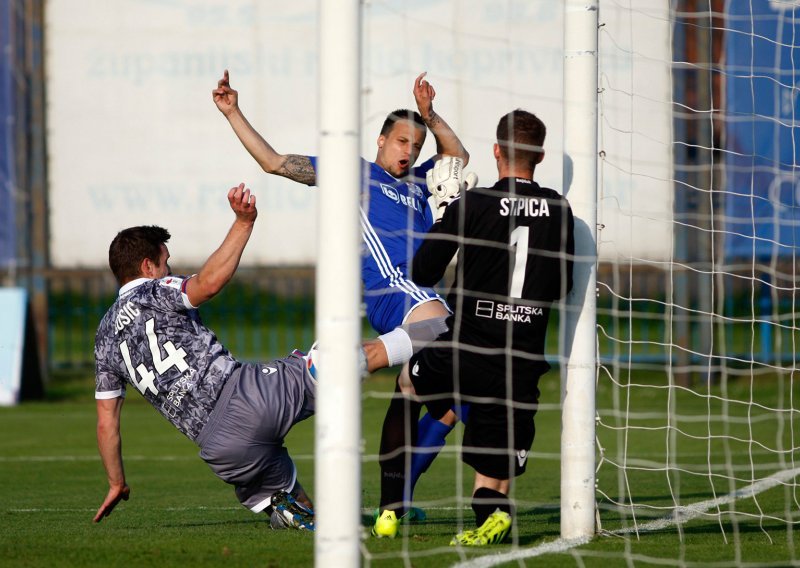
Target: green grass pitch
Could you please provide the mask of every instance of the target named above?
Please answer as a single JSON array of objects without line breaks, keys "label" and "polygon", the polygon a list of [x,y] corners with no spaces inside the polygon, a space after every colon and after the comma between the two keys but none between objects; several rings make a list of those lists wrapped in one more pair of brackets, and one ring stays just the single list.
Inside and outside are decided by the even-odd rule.
[{"label": "green grass pitch", "polygon": [[[92,379],[86,376],[50,388],[50,401],[0,409],[0,563],[4,566],[309,566],[313,564],[313,536],[306,533],[268,530],[265,516],[252,514],[238,505],[231,488],[215,478],[198,457],[196,447],[174,430],[132,391],[123,411],[123,434],[127,477],[132,489],[131,498],[99,525],[91,521],[106,492],[106,480],[95,448]],[[470,495],[472,470],[460,466],[452,450],[444,453],[420,482],[416,497],[429,513],[429,522],[404,529],[404,538],[380,541],[367,537],[362,544],[364,566],[405,566],[401,552],[414,567],[451,565],[481,555],[534,549],[559,538],[559,447],[560,425],[558,372],[552,371],[542,379],[542,407],[537,418],[537,435],[527,472],[517,483],[518,516],[512,544],[461,553],[447,544],[462,525],[471,526],[471,511],[455,495]],[[769,519],[773,515],[798,519],[798,508],[791,489],[781,486],[759,495],[756,508],[752,499],[736,501],[734,508],[742,513],[759,509],[766,515],[748,520],[737,517],[700,517],[680,527],[672,526],[634,536],[598,536],[588,544],[557,553],[542,553],[523,561],[526,565],[547,566],[767,565],[780,566],[798,564],[790,523]],[[381,422],[393,376],[381,374],[368,379],[364,386],[363,429],[365,444],[362,504],[366,526],[380,494],[376,456]],[[295,428],[287,442],[305,486],[313,489],[313,418]],[[681,498],[699,502],[712,498],[705,480],[681,477]],[[670,501],[660,483],[644,483],[632,489],[640,501],[656,503]],[[601,506],[603,529],[612,533],[621,526],[617,514]],[[631,436],[629,451],[647,453],[655,438]],[[681,415],[704,411],[704,401],[681,401]],[[600,407],[611,407],[603,392],[599,393]],[[613,471],[607,484],[617,484]]]}]

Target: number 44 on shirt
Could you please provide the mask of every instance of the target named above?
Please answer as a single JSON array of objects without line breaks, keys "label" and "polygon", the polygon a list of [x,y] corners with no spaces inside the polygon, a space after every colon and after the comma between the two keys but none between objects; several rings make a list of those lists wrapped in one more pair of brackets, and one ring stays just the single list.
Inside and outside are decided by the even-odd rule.
[{"label": "number 44 on shirt", "polygon": [[[186,353],[182,347],[176,348],[171,341],[164,342],[163,347],[167,357],[162,358],[161,350],[154,329],[154,319],[150,318],[145,323],[145,328],[153,364],[158,375],[162,374],[174,365],[182,373],[188,369],[188,365],[185,360]],[[126,339],[119,346],[124,361],[132,382],[144,396],[148,389],[155,395],[158,391],[154,382],[156,374],[142,363],[137,366],[136,370],[141,378],[141,382],[137,380]]]}]

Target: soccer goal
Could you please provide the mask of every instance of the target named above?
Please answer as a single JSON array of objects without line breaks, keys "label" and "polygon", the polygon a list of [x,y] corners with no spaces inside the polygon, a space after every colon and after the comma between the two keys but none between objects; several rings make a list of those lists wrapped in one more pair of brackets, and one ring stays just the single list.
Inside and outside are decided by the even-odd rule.
[{"label": "soccer goal", "polygon": [[[554,566],[605,562],[683,566],[791,565],[800,562],[793,536],[800,516],[800,407],[795,377],[797,341],[796,258],[800,204],[796,126],[800,37],[800,3],[788,0],[598,0],[448,0],[424,2],[369,1],[360,6],[360,72],[349,78],[359,82],[361,154],[371,160],[381,120],[393,108],[414,105],[410,80],[424,70],[437,90],[435,106],[471,151],[469,169],[478,173],[482,186],[494,184],[497,172],[491,151],[498,117],[517,107],[534,112],[547,123],[546,158],[535,172],[537,182],[565,193],[576,216],[576,287],[551,320],[547,354],[554,369],[542,379],[536,435],[527,472],[514,482],[515,523],[504,545],[471,550],[449,547],[450,536],[470,525],[471,470],[461,464],[460,426],[416,487],[415,503],[429,515],[426,524],[403,525],[396,540],[380,542],[367,536],[369,520],[379,498],[378,446],[380,424],[392,390],[391,378],[368,378],[361,392],[359,412],[345,412],[330,398],[331,412],[317,416],[317,435],[346,432],[360,436],[342,443],[361,452],[358,462],[332,460],[330,448],[317,442],[318,566],[346,557],[350,565],[398,562],[408,566],[486,566],[551,559]],[[350,369],[341,367],[333,380],[348,385]],[[360,486],[341,485],[360,468]],[[421,160],[436,152],[428,139]]]},{"label": "soccer goal", "polygon": [[[796,59],[800,53],[797,2],[681,2],[653,11],[632,7],[601,16],[600,41],[599,125],[600,141],[598,318],[598,391],[610,394],[610,406],[597,408],[598,469],[597,502],[600,534],[624,535],[625,553],[632,556],[648,531],[675,536],[674,563],[698,562],[699,540],[706,538],[718,546],[711,558],[720,565],[770,561],[789,564],[798,561],[791,535],[797,522],[797,387],[795,383],[797,211]],[[671,216],[661,216],[652,212],[653,201],[637,200],[630,187],[651,185],[653,200],[667,198],[673,201]],[[663,230],[665,251],[649,257],[636,250],[636,242]],[[640,33],[643,28],[660,29],[670,37],[671,57],[663,59],[653,52],[654,35]],[[669,92],[643,82],[642,68],[668,69]],[[651,158],[667,148],[671,161],[661,165]],[[781,551],[777,557],[759,557],[761,546]],[[620,142],[620,152],[603,151],[608,141]],[[615,76],[608,71],[623,66],[628,70]],[[659,558],[654,552],[642,548],[644,557]]]}]

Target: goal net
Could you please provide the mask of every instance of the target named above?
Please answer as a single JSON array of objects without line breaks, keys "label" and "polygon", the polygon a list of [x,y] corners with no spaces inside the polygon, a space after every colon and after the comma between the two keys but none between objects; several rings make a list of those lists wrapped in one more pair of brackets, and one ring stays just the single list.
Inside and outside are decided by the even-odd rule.
[{"label": "goal net", "polygon": [[[798,406],[795,383],[797,214],[799,203],[795,117],[798,112],[796,62],[800,62],[800,7],[796,1],[674,0],[670,2],[611,0],[598,2],[597,109],[597,131],[596,280],[596,408],[588,409],[596,428],[594,493],[587,506],[596,512],[595,539],[559,538],[559,469],[570,468],[558,443],[564,402],[552,372],[542,379],[536,438],[527,472],[512,487],[517,519],[505,546],[480,550],[486,557],[448,548],[445,534],[471,527],[472,470],[460,465],[459,429],[419,483],[414,503],[426,509],[432,524],[402,528],[400,543],[366,541],[361,550],[368,565],[399,556],[409,565],[437,565],[445,562],[487,566],[555,554],[565,555],[553,565],[582,564],[608,558],[633,564],[736,566],[751,563],[785,565],[799,562],[792,535],[798,519]],[[437,108],[454,127],[472,154],[471,166],[489,186],[496,175],[490,154],[494,125],[501,114],[519,106],[537,113],[548,124],[547,157],[535,174],[541,184],[562,189],[576,207],[572,164],[583,157],[563,153],[571,134],[561,131],[574,97],[563,89],[564,10],[571,2],[512,2],[370,3],[365,7],[364,107],[365,139],[381,110],[373,108],[371,94],[385,82],[409,78],[417,67],[427,70],[441,93]],[[375,425],[365,416],[364,506],[377,504]],[[567,375],[569,328],[554,321],[548,336],[548,359]],[[367,383],[364,400],[386,400],[390,394]],[[402,57],[373,39],[393,33]],[[559,320],[568,321],[571,307],[562,305]]]},{"label": "goal net", "polygon": [[[796,59],[800,54],[796,2],[678,1],[665,11],[648,13],[632,3],[613,22],[604,18],[600,34],[600,147],[608,139],[625,141],[630,152],[601,153],[598,300],[598,397],[607,403],[597,408],[597,502],[600,534],[622,536],[627,557],[683,565],[709,560],[720,566],[773,560],[777,565],[798,561],[792,535],[797,521],[797,407],[795,378],[797,213]],[[623,243],[648,238],[648,229],[635,226],[637,220],[668,230],[664,254],[647,258],[618,244],[621,229],[629,234]],[[651,215],[647,204],[629,199],[628,186],[651,184],[673,201],[671,218]],[[671,59],[652,57],[652,39],[626,23],[642,18],[658,21],[671,38]],[[669,69],[671,92],[655,92],[639,72],[648,66]],[[641,544],[651,531],[674,539],[669,554]],[[659,173],[649,157],[666,147],[673,158]],[[654,133],[654,121],[668,119],[669,138]],[[616,231],[602,216],[609,207],[617,213]],[[626,64],[627,72],[608,78],[605,70]]]},{"label": "goal net", "polygon": [[[306,552],[314,545],[319,565],[421,566],[506,564],[727,566],[800,564],[793,533],[799,518],[796,283],[799,197],[796,127],[800,33],[798,0],[300,0],[285,2],[246,0],[120,0],[109,2],[46,1],[47,121],[32,122],[36,145],[13,144],[23,120],[42,115],[8,93],[41,97],[25,72],[7,72],[0,82],[0,113],[6,122],[0,155],[0,272],[18,270],[8,262],[21,244],[57,269],[106,267],[107,244],[122,222],[167,225],[176,237],[173,255],[199,267],[230,219],[216,192],[236,179],[250,182],[258,195],[260,221],[243,262],[251,267],[314,265],[320,278],[317,306],[335,307],[319,316],[318,340],[330,366],[321,363],[313,459],[298,461],[299,476],[314,498],[318,524],[315,539],[274,534]],[[358,156],[374,161],[383,120],[393,109],[414,108],[413,81],[423,71],[436,92],[433,108],[457,132],[484,187],[493,185],[499,174],[493,148],[498,119],[518,107],[534,113],[546,123],[545,158],[535,170],[535,181],[567,196],[574,211],[579,269],[570,298],[552,309],[545,353],[553,369],[541,378],[535,437],[524,474],[511,486],[515,519],[504,545],[480,548],[450,547],[454,534],[474,527],[472,469],[462,464],[464,426],[458,425],[416,487],[412,502],[428,515],[425,523],[401,525],[395,540],[368,536],[380,498],[379,447],[383,420],[394,389],[394,372],[356,380],[356,348],[360,330],[358,266]],[[282,154],[319,156],[319,190],[308,190],[283,176],[268,176],[240,146],[208,96],[226,68],[250,123]],[[40,66],[38,52],[28,55],[11,25],[42,0],[0,1],[0,12],[16,15],[0,22],[0,38],[11,61]],[[47,182],[26,196],[9,193],[11,165],[27,150],[33,163],[43,159],[47,132]],[[30,212],[31,239],[9,230],[11,207]],[[255,295],[244,300],[277,334],[276,315]],[[411,221],[418,206],[410,188],[402,204]],[[430,133],[416,165],[438,152]],[[567,495],[561,483],[562,471],[580,490],[580,496]],[[565,519],[574,513],[590,523],[564,531]],[[402,200],[391,184],[379,199]],[[47,215],[36,215],[18,199],[47,209]],[[561,436],[579,422],[578,441]],[[347,555],[327,554],[342,542]]]}]

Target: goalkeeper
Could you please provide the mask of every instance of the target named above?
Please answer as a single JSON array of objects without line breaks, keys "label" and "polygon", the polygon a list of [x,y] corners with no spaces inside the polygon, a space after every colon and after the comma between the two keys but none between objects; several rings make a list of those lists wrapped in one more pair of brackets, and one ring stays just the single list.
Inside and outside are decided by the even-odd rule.
[{"label": "goalkeeper", "polygon": [[408,446],[415,438],[414,426],[422,404],[414,395],[420,396],[432,417],[440,417],[461,400],[471,404],[465,424],[462,459],[476,470],[472,505],[476,518],[476,528],[457,534],[450,544],[467,546],[500,543],[510,530],[512,508],[509,494],[512,478],[524,473],[534,436],[534,417],[539,394],[538,380],[549,368],[544,356],[545,338],[551,304],[571,290],[574,248],[573,219],[569,203],[554,190],[541,187],[533,180],[534,167],[542,161],[545,125],[532,113],[516,109],[499,120],[494,152],[500,180],[491,188],[474,188],[450,205],[417,253],[413,262],[413,276],[422,285],[438,282],[455,253],[459,254],[455,282],[448,300],[457,310],[447,321],[449,330],[410,359],[411,374],[402,374],[398,383],[407,400],[394,399],[384,422],[381,463],[381,514],[372,528],[377,537],[394,537],[407,508],[403,500]]},{"label": "goalkeeper", "polygon": [[[412,344],[407,334],[398,325],[424,321],[430,322],[429,341],[445,330],[444,322],[450,312],[444,300],[430,286],[422,287],[414,283],[408,273],[412,257],[435,219],[440,218],[445,207],[464,184],[478,182],[474,176],[461,183],[461,169],[468,161],[468,153],[452,129],[433,109],[435,90],[422,73],[414,81],[413,92],[419,113],[404,109],[394,111],[386,117],[377,140],[377,154],[373,163],[362,159],[362,170],[368,178],[363,181],[361,219],[363,243],[361,272],[367,319],[380,336],[390,366],[405,362],[412,355]],[[317,157],[279,153],[250,125],[238,105],[238,93],[230,85],[227,69],[212,93],[215,104],[228,121],[242,144],[265,171],[310,186],[316,185]],[[455,412],[450,411],[438,421],[425,416],[420,423],[420,446],[428,449],[415,455],[410,486],[412,490],[417,479],[433,460],[457,420]],[[436,140],[437,155],[414,167],[426,138],[428,128]],[[426,178],[442,155],[452,156],[436,166],[440,189],[430,198]],[[421,511],[414,509],[415,514],[421,517]]]}]

